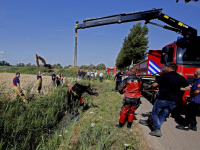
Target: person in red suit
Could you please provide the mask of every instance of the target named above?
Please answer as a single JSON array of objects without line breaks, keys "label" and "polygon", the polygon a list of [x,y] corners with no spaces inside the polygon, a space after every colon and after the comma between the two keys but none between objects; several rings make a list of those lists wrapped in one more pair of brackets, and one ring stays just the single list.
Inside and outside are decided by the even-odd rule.
[{"label": "person in red suit", "polygon": [[120,114],[119,127],[123,127],[125,123],[126,119],[126,117],[128,117],[127,128],[131,128],[135,113],[136,110],[139,106],[141,102],[140,99],[142,87],[142,80],[136,76],[137,70],[137,68],[133,67],[130,71],[131,75],[124,79],[120,85],[119,88],[119,92],[120,94],[124,94],[123,103],[122,110],[121,108]]}]

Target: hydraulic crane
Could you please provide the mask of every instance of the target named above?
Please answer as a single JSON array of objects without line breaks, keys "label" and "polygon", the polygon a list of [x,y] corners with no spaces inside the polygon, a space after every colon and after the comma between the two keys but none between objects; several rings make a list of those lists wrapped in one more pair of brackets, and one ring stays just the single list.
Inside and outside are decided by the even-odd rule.
[{"label": "hydraulic crane", "polygon": [[[76,64],[77,50],[77,30],[79,29],[83,29],[93,27],[106,25],[113,24],[119,23],[117,24],[124,23],[133,21],[137,21],[144,20],[146,24],[148,23],[154,25],[176,32],[180,34],[184,37],[186,38],[191,37],[197,37],[197,30],[173,18],[167,15],[162,13],[162,9],[152,9],[152,10],[136,12],[126,13],[119,14],[101,17],[93,18],[86,19],[82,21],[78,21],[76,22],[75,31],[75,45],[74,64],[74,68]],[[164,25],[162,25],[152,22],[149,21],[154,19],[155,20],[159,20],[169,25],[170,26]]]}]

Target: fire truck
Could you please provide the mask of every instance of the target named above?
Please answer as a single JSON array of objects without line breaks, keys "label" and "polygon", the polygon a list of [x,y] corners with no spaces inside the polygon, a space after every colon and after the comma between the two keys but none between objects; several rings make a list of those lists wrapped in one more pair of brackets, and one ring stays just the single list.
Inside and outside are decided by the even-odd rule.
[{"label": "fire truck", "polygon": [[115,75],[117,71],[116,67],[108,67],[107,70],[107,74],[114,75]]},{"label": "fire truck", "polygon": [[[197,30],[184,23],[173,18],[163,13],[162,14],[162,9],[151,9],[153,10],[146,11],[127,13],[120,14],[102,17],[86,19],[82,21],[77,21],[75,29],[75,57],[77,50],[77,30],[82,29],[99,26],[113,24],[118,23],[118,24],[127,22],[144,20],[146,24],[150,24],[155,25],[162,28],[176,32],[182,35],[182,38],[178,39],[178,40],[166,45],[160,50],[150,50],[149,52],[148,59],[137,64],[136,65],[139,70],[138,75],[142,75],[143,85],[146,86],[150,84],[155,81],[155,80],[160,74],[165,72],[166,65],[171,62],[177,63],[178,67],[177,72],[183,72],[184,76],[190,85],[191,85],[195,82],[194,71],[200,67],[200,40],[200,36],[197,36]],[[152,102],[154,101],[156,96],[156,91],[147,92],[151,95]],[[149,22],[152,20],[159,20],[169,25],[161,25],[153,22]],[[185,92],[185,95],[190,93],[189,92]],[[185,101],[183,97],[183,103]]]}]

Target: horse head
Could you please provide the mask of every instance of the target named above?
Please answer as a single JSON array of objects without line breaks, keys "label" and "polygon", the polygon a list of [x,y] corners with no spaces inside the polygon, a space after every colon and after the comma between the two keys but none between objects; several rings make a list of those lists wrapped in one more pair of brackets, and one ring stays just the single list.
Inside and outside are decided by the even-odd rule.
[{"label": "horse head", "polygon": [[87,85],[87,90],[86,91],[88,94],[98,96],[98,92],[96,92],[96,89],[92,88],[90,84],[88,87]]}]

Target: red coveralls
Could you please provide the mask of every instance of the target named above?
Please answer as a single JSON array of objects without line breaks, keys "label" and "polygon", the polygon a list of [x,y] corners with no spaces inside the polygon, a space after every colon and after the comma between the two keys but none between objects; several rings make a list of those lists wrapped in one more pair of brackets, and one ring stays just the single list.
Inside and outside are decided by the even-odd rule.
[{"label": "red coveralls", "polygon": [[130,128],[131,128],[132,123],[134,118],[135,112],[138,107],[138,106],[140,103],[140,99],[142,86],[142,82],[141,79],[136,76],[137,75],[132,74],[127,78],[123,80],[119,87],[119,93],[122,94],[124,93],[124,97],[123,102],[124,104],[120,112],[119,128],[120,127],[122,127],[125,123],[126,118],[128,115],[128,120],[127,127]]}]

